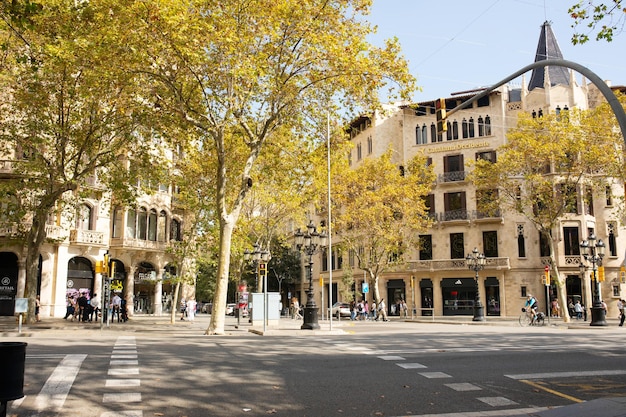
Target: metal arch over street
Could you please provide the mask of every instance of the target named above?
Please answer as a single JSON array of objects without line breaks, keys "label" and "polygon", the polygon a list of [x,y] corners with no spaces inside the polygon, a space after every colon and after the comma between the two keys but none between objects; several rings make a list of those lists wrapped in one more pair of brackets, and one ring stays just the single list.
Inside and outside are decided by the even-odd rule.
[{"label": "metal arch over street", "polygon": [[495,84],[473,97],[447,112],[447,117],[461,109],[484,97],[497,88],[506,83],[535,68],[551,66],[557,66],[566,67],[574,70],[581,74],[591,81],[600,91],[604,96],[611,107],[617,119],[626,146],[626,115],[616,96],[607,84],[598,76],[587,68],[574,62],[560,59],[553,59],[551,60],[544,60],[535,62],[523,68]]}]

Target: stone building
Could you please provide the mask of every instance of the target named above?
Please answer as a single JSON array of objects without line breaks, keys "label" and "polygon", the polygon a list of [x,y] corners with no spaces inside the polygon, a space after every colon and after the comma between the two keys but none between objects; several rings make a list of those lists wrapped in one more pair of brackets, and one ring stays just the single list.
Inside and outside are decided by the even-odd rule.
[{"label": "stone building", "polygon": [[[524,75],[521,87],[504,85],[448,118],[447,132],[438,135],[436,127],[435,100],[397,106],[386,112],[356,119],[352,124],[354,146],[350,156],[352,166],[357,166],[364,158],[381,155],[391,145],[396,164],[401,165],[420,151],[427,155],[438,177],[428,202],[434,223],[428,232],[421,236],[422,246],[409,254],[406,268],[385,273],[381,278],[381,294],[387,301],[389,314],[398,314],[394,304],[403,298],[415,314],[443,316],[472,315],[476,291],[475,272],[467,267],[465,258],[475,247],[486,256],[486,267],[479,273],[478,288],[487,319],[491,316],[518,316],[528,294],[535,294],[544,312],[548,301],[556,297],[557,287],[543,285],[544,268],[549,264],[549,255],[541,244],[540,234],[528,220],[513,213],[504,212],[486,216],[476,201],[476,189],[466,179],[469,161],[480,159],[496,160],[498,147],[505,143],[507,130],[516,125],[518,112],[524,111],[538,116],[573,108],[587,109],[597,105],[602,98],[595,86],[566,68],[552,66],[533,70],[528,84]],[[626,287],[620,280],[626,245],[626,230],[613,205],[624,193],[623,184],[616,184],[608,190],[595,190],[592,203],[588,204],[578,195],[578,210],[563,217],[557,231],[559,240],[556,252],[558,267],[566,284],[567,298],[581,298],[583,305],[591,306],[591,288],[589,271],[581,275],[579,268],[581,260],[579,243],[593,233],[608,244],[604,261],[606,280],[601,285],[601,297],[609,306],[609,316],[617,316],[616,300],[624,297]],[[535,61],[562,57],[549,23],[542,25]],[[333,257],[333,300],[343,301],[337,288],[342,276],[341,264],[351,261],[334,252]],[[483,89],[454,93],[445,98],[446,108],[451,109],[480,93]],[[327,262],[321,261],[321,273],[325,281],[325,300],[329,296]],[[355,269],[355,293],[360,294],[364,274]],[[625,87],[611,87],[623,91]],[[371,293],[365,297],[371,300]]]}]

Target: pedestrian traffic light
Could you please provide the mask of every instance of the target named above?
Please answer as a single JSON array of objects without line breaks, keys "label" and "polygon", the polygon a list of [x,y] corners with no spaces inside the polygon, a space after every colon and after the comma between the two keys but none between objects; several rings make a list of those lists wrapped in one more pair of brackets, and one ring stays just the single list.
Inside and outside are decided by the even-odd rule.
[{"label": "pedestrian traffic light", "polygon": [[600,282],[604,282],[605,278],[605,271],[604,266],[599,266],[598,269],[598,281]]},{"label": "pedestrian traffic light", "polygon": [[545,275],[545,284],[546,286],[550,286],[550,272],[548,268],[544,273]]},{"label": "pedestrian traffic light", "polygon": [[265,276],[267,271],[267,264],[263,262],[259,263],[259,273],[261,276]]},{"label": "pedestrian traffic light", "polygon": [[447,130],[446,110],[445,103],[445,99],[441,98],[435,100],[435,105],[437,125],[437,132],[439,133],[446,132]]}]

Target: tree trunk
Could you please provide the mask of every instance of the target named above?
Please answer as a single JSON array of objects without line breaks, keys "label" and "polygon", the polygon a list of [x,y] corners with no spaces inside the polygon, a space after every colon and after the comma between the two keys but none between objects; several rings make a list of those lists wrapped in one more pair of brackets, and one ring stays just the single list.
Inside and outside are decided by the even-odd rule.
[{"label": "tree trunk", "polygon": [[179,295],[181,284],[180,280],[177,280],[172,301],[171,311],[170,318],[170,323],[172,324],[176,323],[176,318],[178,311],[179,299]]},{"label": "tree trunk", "polygon": [[230,215],[220,221],[220,247],[216,288],[213,302],[211,318],[209,326],[204,333],[208,335],[219,335],[224,334],[225,313],[229,280],[230,255],[232,234],[234,229],[235,222]]},{"label": "tree trunk", "polygon": [[[554,273],[551,278],[555,280],[557,285],[557,291],[559,304],[561,308],[561,314],[564,322],[568,323],[570,320],[569,312],[567,302],[566,286],[561,277],[557,266],[555,248],[554,242],[551,236],[547,236],[549,240],[550,248],[550,257],[551,261],[554,266]],[[548,301],[548,310],[545,315],[550,315],[550,300],[546,300]]]},{"label": "tree trunk", "polygon": [[27,323],[35,323],[35,302],[37,294],[37,280],[39,269],[39,263],[40,249],[46,235],[45,228],[45,222],[46,216],[37,211],[34,215],[31,228],[27,234],[26,247],[26,258],[25,262],[26,276],[26,286],[25,295],[28,300],[28,311],[26,319]]}]

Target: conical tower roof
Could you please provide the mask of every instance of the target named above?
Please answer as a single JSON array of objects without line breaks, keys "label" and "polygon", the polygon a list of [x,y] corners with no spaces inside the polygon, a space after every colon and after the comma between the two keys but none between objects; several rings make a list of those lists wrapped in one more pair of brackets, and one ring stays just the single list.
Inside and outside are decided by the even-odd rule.
[{"label": "conical tower roof", "polygon": [[[551,28],[550,22],[546,21],[542,26],[535,58],[535,62],[551,59],[563,59],[558,43]],[[535,88],[544,88],[546,68],[549,74],[550,86],[560,85],[570,85],[570,78],[565,67],[550,66],[537,68],[532,71],[530,82],[528,89],[529,91]]]}]

